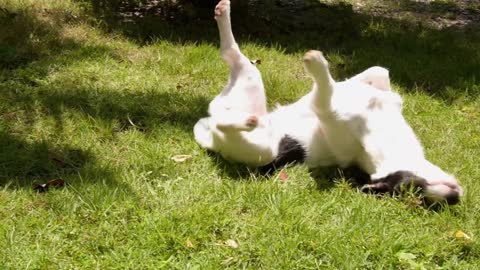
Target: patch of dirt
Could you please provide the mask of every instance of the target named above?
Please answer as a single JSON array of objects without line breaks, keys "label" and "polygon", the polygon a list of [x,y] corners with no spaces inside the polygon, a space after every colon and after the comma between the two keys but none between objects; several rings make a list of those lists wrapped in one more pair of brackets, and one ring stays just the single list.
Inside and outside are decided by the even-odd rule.
[{"label": "patch of dirt", "polygon": [[[288,13],[299,13],[316,3],[320,3],[328,5],[350,5],[354,12],[364,15],[388,18],[398,20],[406,20],[414,22],[438,29],[448,28],[452,27],[460,29],[472,26],[480,26],[480,0],[474,0],[381,0],[272,0],[268,1],[250,0],[238,5],[245,8],[250,12],[255,12],[256,7],[269,7],[272,12],[276,10],[288,10]],[[148,15],[157,17],[164,21],[170,21],[174,22],[179,20],[194,21],[207,16],[213,17],[211,14],[216,1],[210,0],[197,1],[187,0],[144,0],[141,5],[132,4],[129,0],[124,0],[119,9],[119,16],[124,23],[133,22],[141,19]]]},{"label": "patch of dirt", "polygon": [[480,1],[476,0],[462,0],[450,1],[428,0],[407,0],[395,1],[389,0],[385,1],[371,0],[356,0],[352,5],[355,12],[373,16],[390,18],[400,20],[407,20],[416,22],[427,25],[434,28],[441,29],[453,27],[461,29],[470,26],[480,26]]}]

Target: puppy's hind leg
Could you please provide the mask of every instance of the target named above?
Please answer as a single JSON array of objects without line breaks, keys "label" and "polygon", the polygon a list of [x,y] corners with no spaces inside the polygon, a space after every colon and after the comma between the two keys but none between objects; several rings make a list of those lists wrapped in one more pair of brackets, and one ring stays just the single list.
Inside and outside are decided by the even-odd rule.
[{"label": "puppy's hind leg", "polygon": [[265,92],[260,72],[240,50],[232,33],[230,15],[230,0],[221,0],[215,9],[215,18],[217,22],[220,38],[220,51],[222,56],[228,64],[230,68],[230,76],[228,84],[223,90],[220,97],[224,98],[224,102],[223,106],[228,110],[234,110],[244,112],[258,117],[267,114]]},{"label": "puppy's hind leg", "polygon": [[231,67],[236,65],[236,64],[249,62],[248,58],[247,58],[241,53],[237,43],[236,42],[231,28],[230,9],[230,0],[221,0],[215,8],[215,18],[219,30],[220,42],[220,51],[222,56],[229,65]]},{"label": "puppy's hind leg", "polygon": [[230,8],[230,0],[221,0],[215,8],[215,18],[218,27],[220,39],[220,51],[222,55],[225,59],[230,65],[234,63],[234,58],[233,52],[230,58],[227,53],[228,51],[239,52],[239,49],[234,37],[231,29]]},{"label": "puppy's hind leg", "polygon": [[382,67],[376,66],[369,68],[361,73],[360,73],[349,79],[352,80],[357,80],[367,84],[371,85],[376,88],[383,91],[390,91],[391,89],[390,83],[389,72],[388,70]]},{"label": "puppy's hind leg", "polygon": [[313,91],[314,94],[312,107],[316,113],[320,116],[331,113],[332,111],[331,103],[331,99],[333,94],[333,86],[335,82],[332,77],[330,73],[327,60],[323,56],[322,52],[318,51],[311,50],[306,53],[304,57],[304,65],[307,71],[313,78],[315,83]]}]

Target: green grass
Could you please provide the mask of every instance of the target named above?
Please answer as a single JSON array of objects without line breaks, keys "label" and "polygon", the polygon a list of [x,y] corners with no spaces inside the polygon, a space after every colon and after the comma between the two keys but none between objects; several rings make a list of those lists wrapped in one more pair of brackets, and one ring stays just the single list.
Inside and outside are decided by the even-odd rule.
[{"label": "green grass", "polygon": [[[417,206],[413,197],[378,197],[362,194],[340,177],[312,177],[305,166],[287,167],[288,180],[284,181],[277,175],[269,179],[256,176],[240,165],[231,164],[199,148],[193,140],[192,128],[197,119],[205,115],[208,103],[227,81],[228,69],[218,56],[215,26],[210,19],[170,29],[162,22],[157,32],[146,34],[146,28],[156,18],[148,18],[135,24],[109,22],[92,10],[88,2],[66,1],[0,0],[0,136],[0,268],[11,269],[129,269],[189,268],[204,269],[242,268],[287,269],[477,269],[480,265],[480,201],[479,197],[480,109],[480,34],[473,24],[467,29],[437,29],[409,23],[407,19],[394,19],[353,12],[343,5],[312,7],[321,15],[318,19],[293,21],[285,33],[282,17],[273,21],[270,33],[260,27],[251,35],[245,30],[250,22],[237,28],[243,51],[252,58],[260,59],[270,104],[291,102],[307,92],[311,83],[302,68],[301,58],[306,49],[323,49],[329,58],[336,78],[348,77],[368,66],[379,64],[390,68],[395,89],[401,93],[405,101],[404,113],[423,143],[429,159],[457,176],[467,192],[460,204],[435,211]],[[67,187],[38,194],[31,186],[56,178],[65,179]],[[175,163],[170,157],[187,153],[193,158],[183,163]],[[471,239],[453,237],[458,230],[465,232]],[[351,34],[342,36],[341,29]]]}]

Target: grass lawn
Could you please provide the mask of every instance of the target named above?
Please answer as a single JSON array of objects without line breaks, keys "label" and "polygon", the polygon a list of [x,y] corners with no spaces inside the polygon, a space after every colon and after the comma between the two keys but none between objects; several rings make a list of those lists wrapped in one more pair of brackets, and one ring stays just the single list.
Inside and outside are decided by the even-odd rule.
[{"label": "grass lawn", "polygon": [[[394,88],[404,97],[404,113],[424,145],[429,159],[458,177],[466,192],[460,204],[435,210],[418,206],[416,198],[408,195],[397,198],[367,195],[350,186],[340,173],[321,172],[315,177],[303,166],[290,167],[268,179],[257,176],[241,165],[229,163],[201,149],[193,139],[192,128],[197,119],[206,115],[207,104],[225,84],[229,71],[218,55],[216,27],[211,15],[180,13],[169,20],[133,9],[115,6],[115,1],[62,0],[0,0],[0,269],[224,269],[480,269],[480,165],[480,25],[473,15],[480,14],[480,5],[440,1],[432,3],[373,1],[323,1],[326,5],[314,1],[294,7],[278,6],[270,13],[258,8],[245,15],[233,14],[234,29],[244,53],[254,59],[259,59],[270,104],[292,102],[307,92],[312,84],[302,67],[301,56],[309,49],[323,50],[331,62],[335,79],[347,78],[373,64],[390,68]],[[33,189],[33,185],[60,178],[66,182],[65,187],[40,193]],[[192,155],[186,162],[176,162],[171,158],[179,154]]]}]

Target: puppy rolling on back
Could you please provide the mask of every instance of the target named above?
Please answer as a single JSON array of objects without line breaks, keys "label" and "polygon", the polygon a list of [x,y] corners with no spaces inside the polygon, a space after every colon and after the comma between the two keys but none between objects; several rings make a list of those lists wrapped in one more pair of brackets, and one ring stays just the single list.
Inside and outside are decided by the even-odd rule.
[{"label": "puppy rolling on back", "polygon": [[402,98],[391,90],[388,70],[380,67],[372,67],[346,81],[336,82],[329,73],[328,63],[320,51],[308,51],[304,57],[304,65],[314,82],[312,90],[293,104],[280,107],[271,112],[267,112],[265,92],[260,72],[241,52],[231,31],[230,14],[230,0],[221,0],[214,10],[220,36],[220,52],[230,69],[230,75],[227,85],[209,104],[209,116],[199,120],[194,127],[195,140],[204,148],[218,153],[228,160],[244,163],[253,167],[260,167],[260,171],[271,171],[293,162],[305,162],[310,168],[335,165],[343,167],[356,165],[369,174],[372,181],[361,190],[372,192],[396,192],[403,184],[412,184],[421,189],[429,202],[446,201],[451,204],[457,203],[463,192],[455,178],[425,159],[421,144],[402,115]]},{"label": "puppy rolling on back", "polygon": [[305,57],[305,66],[314,79],[312,110],[316,112],[324,131],[324,139],[330,145],[339,165],[356,164],[370,175],[372,183],[364,186],[361,190],[376,192],[394,192],[399,191],[401,186],[407,184],[416,186],[422,190],[427,200],[431,203],[443,201],[453,204],[458,202],[463,190],[453,176],[447,173],[426,159],[421,145],[415,134],[402,115],[402,98],[391,90],[388,71],[379,67],[374,67],[344,82],[334,82],[329,73],[328,64],[322,54],[316,51],[309,51]]}]

